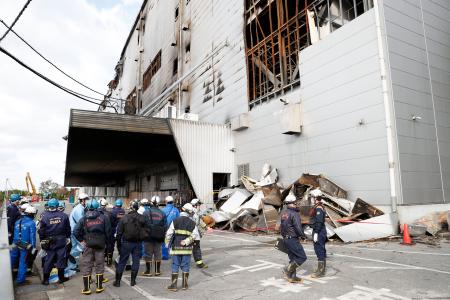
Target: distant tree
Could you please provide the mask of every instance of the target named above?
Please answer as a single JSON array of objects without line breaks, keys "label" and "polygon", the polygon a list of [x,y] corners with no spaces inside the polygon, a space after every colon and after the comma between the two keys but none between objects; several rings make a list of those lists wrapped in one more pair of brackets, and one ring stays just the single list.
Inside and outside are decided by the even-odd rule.
[{"label": "distant tree", "polygon": [[57,183],[52,181],[53,180],[49,179],[45,181],[40,183],[39,191],[43,196],[48,195],[52,198],[57,198],[64,197],[64,196],[68,190],[66,189]]}]

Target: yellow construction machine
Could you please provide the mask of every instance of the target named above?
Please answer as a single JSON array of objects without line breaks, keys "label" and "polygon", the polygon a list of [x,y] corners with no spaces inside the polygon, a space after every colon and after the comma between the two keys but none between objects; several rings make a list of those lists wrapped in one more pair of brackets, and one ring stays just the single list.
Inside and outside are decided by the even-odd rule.
[{"label": "yellow construction machine", "polygon": [[[25,179],[28,192],[32,197],[32,202],[40,201],[39,200],[38,195],[37,195],[35,187],[33,183],[29,172],[27,172],[26,175]],[[30,188],[31,186],[31,190]]]}]

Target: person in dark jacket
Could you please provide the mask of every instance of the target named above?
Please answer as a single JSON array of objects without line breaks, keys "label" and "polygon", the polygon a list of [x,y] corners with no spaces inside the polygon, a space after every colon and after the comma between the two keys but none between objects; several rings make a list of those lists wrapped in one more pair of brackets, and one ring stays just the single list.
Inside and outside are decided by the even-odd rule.
[{"label": "person in dark jacket", "polygon": [[8,206],[7,207],[7,218],[8,236],[8,240],[10,245],[12,244],[14,233],[14,227],[16,222],[21,216],[18,206],[21,199],[21,196],[18,194],[11,194],[10,198],[10,202]]},{"label": "person in dark jacket", "polygon": [[116,269],[114,286],[119,287],[123,272],[130,255],[132,256],[132,264],[130,285],[132,286],[136,285],[136,280],[139,269],[140,260],[142,251],[142,242],[146,237],[144,233],[148,224],[145,216],[138,214],[139,204],[138,200],[131,203],[131,212],[124,216],[119,222],[117,228],[117,233],[116,238],[119,251],[119,262]]},{"label": "person in dark jacket", "polygon": [[122,207],[123,203],[122,199],[117,199],[115,202],[115,206],[112,208],[111,213],[111,220],[110,218],[113,237],[113,243],[112,248],[111,255],[113,255],[115,245],[117,241],[116,237],[117,227],[118,224],[121,218],[125,215],[125,211]]},{"label": "person in dark jacket", "polygon": [[[107,241],[107,244],[105,248],[105,256],[107,265],[111,267],[113,259],[114,241],[114,236],[115,232],[110,235],[110,236]],[[107,208],[108,202],[105,198],[101,198],[100,201],[100,205],[99,212],[105,215],[105,217],[109,219],[110,225],[112,222],[112,214]],[[112,225],[111,227],[111,233],[112,231]]]},{"label": "person in dark jacket", "polygon": [[288,250],[289,264],[282,269],[290,283],[301,283],[303,280],[296,275],[296,269],[305,262],[307,258],[303,248],[299,241],[300,238],[304,238],[305,236],[302,228],[300,216],[296,204],[296,197],[290,193],[284,201],[287,207],[280,213],[281,222],[280,229],[284,244]]},{"label": "person in dark jacket", "polygon": [[[166,217],[163,211],[158,208],[160,200],[160,196],[153,196],[150,202],[150,206],[149,210],[145,211],[143,216],[147,216],[151,231],[154,235],[144,242],[144,258],[146,262],[146,271],[142,274],[148,277],[161,275],[162,245],[165,236],[166,226]],[[156,237],[155,235],[160,235],[160,237]],[[154,267],[154,274],[153,271],[153,265]]]},{"label": "person in dark jacket", "polygon": [[49,280],[50,272],[55,264],[58,271],[59,283],[63,283],[69,279],[64,276],[64,270],[67,266],[67,262],[66,258],[67,254],[67,244],[70,243],[70,238],[71,232],[69,219],[66,214],[57,210],[60,202],[56,199],[52,199],[48,201],[48,211],[43,214],[40,224],[39,233],[39,237],[41,242],[41,246],[47,253],[44,258],[43,273],[43,280],[42,284],[47,285],[49,284]]},{"label": "person in dark jacket", "polygon": [[172,256],[172,269],[171,284],[166,288],[171,291],[177,291],[178,272],[179,272],[180,267],[182,272],[182,289],[188,289],[188,281],[190,266],[190,260],[194,241],[199,239],[199,233],[197,228],[195,222],[191,219],[194,213],[194,207],[189,203],[185,203],[182,208],[182,214],[172,222],[166,234],[165,243]]},{"label": "person in dark jacket", "polygon": [[104,290],[103,283],[108,281],[104,276],[105,250],[106,244],[111,235],[111,228],[109,220],[106,216],[98,211],[99,203],[94,199],[86,201],[86,205],[87,211],[84,216],[79,221],[75,228],[74,234],[76,239],[85,247],[80,262],[81,271],[83,276],[83,283],[84,287],[81,294],[91,295],[90,285],[92,270],[95,265],[96,277],[96,285],[97,283],[96,293],[100,293]]},{"label": "person in dark jacket", "polygon": [[314,206],[311,213],[311,225],[313,230],[313,234],[314,250],[316,254],[318,261],[318,266],[316,271],[311,277],[315,278],[319,278],[325,276],[326,264],[326,251],[325,244],[327,240],[327,234],[325,225],[325,221],[326,213],[321,201],[322,192],[318,189],[314,189],[310,194],[314,200]]}]

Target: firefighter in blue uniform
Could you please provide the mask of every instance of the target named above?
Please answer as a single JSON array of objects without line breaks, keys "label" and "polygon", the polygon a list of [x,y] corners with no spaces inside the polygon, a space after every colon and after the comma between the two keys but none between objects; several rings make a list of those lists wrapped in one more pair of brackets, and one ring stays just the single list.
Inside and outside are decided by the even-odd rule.
[{"label": "firefighter in blue uniform", "polygon": [[16,221],[14,228],[14,233],[11,253],[10,254],[11,258],[11,262],[12,268],[19,260],[19,264],[17,276],[17,284],[21,284],[26,283],[27,263],[27,257],[31,255],[33,251],[36,251],[36,226],[34,220],[36,213],[36,208],[32,206],[28,206],[24,212],[23,217]]},{"label": "firefighter in blue uniform", "polygon": [[58,210],[59,202],[57,199],[52,199],[48,201],[48,211],[43,214],[40,224],[39,235],[41,243],[41,248],[45,250],[47,254],[44,259],[43,272],[43,280],[42,284],[48,285],[49,283],[50,272],[55,264],[58,271],[59,284],[68,280],[68,278],[64,277],[64,270],[67,264],[67,244],[70,243],[71,230],[68,215]]},{"label": "firefighter in blue uniform", "polygon": [[8,239],[9,243],[11,246],[13,240],[14,232],[14,227],[16,222],[21,216],[18,206],[20,199],[21,201],[21,196],[18,194],[11,194],[10,198],[10,202],[8,206],[7,207],[7,211]]},{"label": "firefighter in blue uniform", "polygon": [[318,266],[316,271],[311,277],[315,278],[319,278],[325,276],[326,262],[326,251],[325,244],[327,240],[327,234],[325,224],[325,220],[326,214],[324,208],[322,204],[321,199],[322,194],[320,190],[316,189],[310,192],[310,194],[314,200],[315,204],[312,210],[311,215],[311,225],[313,230],[313,234],[314,250],[316,254],[318,261]]},{"label": "firefighter in blue uniform", "polygon": [[118,222],[116,239],[119,252],[119,261],[116,270],[114,286],[119,287],[123,272],[130,255],[132,256],[132,264],[130,285],[132,286],[136,285],[136,280],[139,269],[140,260],[142,253],[142,241],[146,238],[143,233],[145,228],[149,226],[145,216],[138,214],[139,204],[138,200],[131,203],[131,212],[126,215]]},{"label": "firefighter in blue uniform", "polygon": [[115,206],[113,208],[111,212],[111,220],[110,218],[113,242],[113,243],[111,251],[111,257],[113,254],[114,250],[114,246],[116,242],[116,236],[117,226],[120,220],[125,214],[125,210],[122,208],[123,204],[123,200],[118,198],[115,202]]},{"label": "firefighter in blue uniform", "polygon": [[109,281],[104,276],[105,248],[111,235],[111,228],[109,218],[99,211],[98,212],[99,204],[95,199],[86,201],[86,207],[87,211],[84,216],[78,222],[74,232],[75,238],[85,247],[80,260],[80,265],[83,278],[83,283],[84,287],[81,293],[87,295],[91,294],[90,285],[92,270],[95,266],[97,288],[96,289],[96,293],[100,293],[104,291],[103,283]]},{"label": "firefighter in blue uniform", "polygon": [[288,250],[289,264],[283,268],[283,271],[286,276],[288,281],[292,283],[300,283],[304,280],[296,276],[296,269],[304,263],[307,258],[299,239],[305,237],[302,227],[299,212],[296,203],[296,197],[290,193],[284,201],[287,207],[281,212],[281,226],[280,224],[281,234],[285,245]]}]

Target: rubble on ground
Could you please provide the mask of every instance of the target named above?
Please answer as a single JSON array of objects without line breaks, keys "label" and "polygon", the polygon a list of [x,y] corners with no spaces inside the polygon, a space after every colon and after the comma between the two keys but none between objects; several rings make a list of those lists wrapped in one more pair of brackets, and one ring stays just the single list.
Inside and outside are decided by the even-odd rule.
[{"label": "rubble on ground", "polygon": [[283,206],[283,201],[289,193],[293,193],[300,201],[299,211],[306,236],[311,239],[312,230],[309,226],[310,213],[313,208],[310,192],[317,188],[322,193],[321,198],[328,217],[326,221],[327,234],[329,238],[335,236],[345,242],[354,242],[388,237],[394,235],[398,232],[398,224],[397,213],[385,213],[379,209],[359,198],[355,201],[349,201],[347,191],[322,175],[304,174],[294,182],[285,188],[278,183],[278,171],[269,164],[265,164],[259,181],[247,176],[242,176],[241,181],[243,186],[223,189],[219,192],[216,204],[217,210],[209,215],[213,220],[216,228],[238,231],[269,232],[277,231],[279,227],[279,215]]}]

